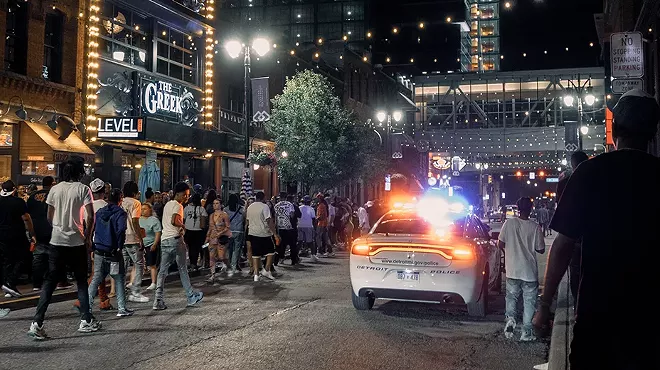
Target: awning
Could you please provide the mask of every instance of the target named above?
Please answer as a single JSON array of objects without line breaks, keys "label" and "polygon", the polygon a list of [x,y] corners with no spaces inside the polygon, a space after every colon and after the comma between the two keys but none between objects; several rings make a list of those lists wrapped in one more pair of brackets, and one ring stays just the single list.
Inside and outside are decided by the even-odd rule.
[{"label": "awning", "polygon": [[63,162],[68,160],[71,156],[75,155],[83,157],[86,163],[93,164],[95,155],[93,151],[74,133],[70,134],[65,140],[60,140],[57,134],[46,125],[42,123],[21,122],[19,160],[24,161],[34,161]]}]

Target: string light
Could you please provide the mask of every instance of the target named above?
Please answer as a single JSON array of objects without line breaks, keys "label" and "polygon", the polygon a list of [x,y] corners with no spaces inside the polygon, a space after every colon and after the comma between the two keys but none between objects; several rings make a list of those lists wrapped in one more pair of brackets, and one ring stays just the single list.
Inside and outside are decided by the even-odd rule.
[{"label": "string light", "polygon": [[[86,126],[88,126],[91,132],[96,131],[97,118],[95,114],[97,109],[96,103],[98,84],[97,85],[99,63],[98,62],[99,55],[98,51],[99,23],[100,19],[99,14],[100,9],[99,4],[99,0],[90,0],[89,11],[89,15],[87,21],[88,34],[87,57],[87,70],[86,103]],[[90,135],[87,140],[96,141],[96,136]]]},{"label": "string light", "polygon": [[[203,125],[210,129],[213,123],[213,89],[212,87],[214,82],[213,75],[213,53],[207,52],[205,56],[206,60],[205,65],[206,66],[205,73],[205,84],[207,87],[204,92],[205,96],[204,100],[205,102],[204,110],[205,112],[203,116],[204,118]],[[206,28],[206,50],[209,51],[213,50],[214,46],[214,42],[213,38],[214,32],[212,28]],[[214,0],[208,0],[206,8],[206,18],[210,20],[214,19]]]}]

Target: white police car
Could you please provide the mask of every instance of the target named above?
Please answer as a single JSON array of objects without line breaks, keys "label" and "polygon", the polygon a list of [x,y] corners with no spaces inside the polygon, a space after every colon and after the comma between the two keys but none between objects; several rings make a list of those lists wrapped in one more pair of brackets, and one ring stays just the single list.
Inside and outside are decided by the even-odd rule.
[{"label": "white police car", "polygon": [[490,237],[487,227],[474,215],[463,212],[464,205],[457,203],[450,203],[442,199],[422,199],[418,204],[388,212],[375,224],[370,233],[354,241],[350,257],[350,274],[352,289],[352,301],[355,308],[361,310],[371,309],[376,299],[444,303],[466,304],[470,316],[485,316],[487,309],[489,289],[501,289],[500,251],[496,240]]}]

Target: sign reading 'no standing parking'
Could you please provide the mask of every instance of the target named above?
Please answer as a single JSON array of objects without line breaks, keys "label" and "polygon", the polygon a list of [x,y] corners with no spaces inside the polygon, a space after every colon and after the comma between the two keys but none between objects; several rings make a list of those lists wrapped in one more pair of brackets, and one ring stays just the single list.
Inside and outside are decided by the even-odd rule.
[{"label": "sign reading 'no standing parking'", "polygon": [[611,69],[613,78],[637,78],[644,76],[644,51],[642,37],[641,33],[637,32],[629,33],[613,33],[611,36]]}]

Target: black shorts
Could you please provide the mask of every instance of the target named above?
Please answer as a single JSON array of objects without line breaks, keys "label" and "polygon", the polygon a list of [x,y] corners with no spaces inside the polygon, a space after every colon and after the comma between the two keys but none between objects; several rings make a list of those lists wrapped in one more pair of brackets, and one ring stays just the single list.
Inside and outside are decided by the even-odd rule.
[{"label": "black shorts", "polygon": [[255,258],[265,256],[274,255],[275,251],[275,245],[273,241],[272,237],[266,237],[248,236],[249,240],[251,244],[252,253],[252,257]]},{"label": "black shorts", "polygon": [[150,247],[146,247],[146,265],[150,267],[153,266],[159,266],[158,261],[160,252],[159,249],[155,249],[157,250],[152,252]]}]

